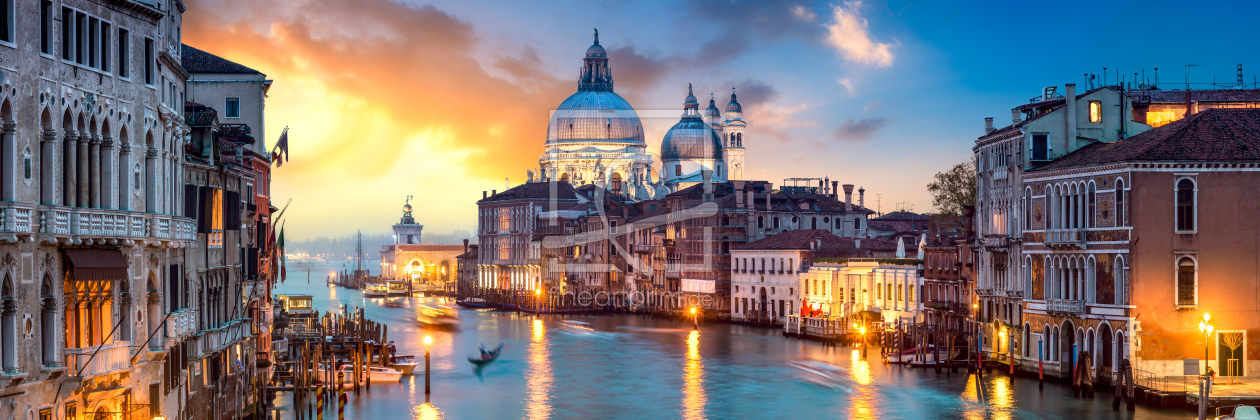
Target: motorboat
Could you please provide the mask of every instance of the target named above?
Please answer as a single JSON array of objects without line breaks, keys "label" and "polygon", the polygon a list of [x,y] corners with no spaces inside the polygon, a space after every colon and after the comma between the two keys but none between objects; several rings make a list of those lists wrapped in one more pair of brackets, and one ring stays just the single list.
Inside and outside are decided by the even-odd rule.
[{"label": "motorboat", "polygon": [[410,290],[408,281],[404,280],[387,280],[385,284],[387,296],[399,297],[410,296]]},{"label": "motorboat", "polygon": [[572,330],[576,331],[585,332],[593,332],[594,330],[590,323],[574,320],[564,320],[560,322],[562,327]]},{"label": "motorboat", "polygon": [[479,357],[468,357],[469,362],[479,366],[483,366],[497,359],[501,353],[503,345],[502,342],[499,346],[492,350],[486,351],[483,349]]},{"label": "motorboat", "polygon": [[314,317],[313,298],[311,295],[299,294],[281,294],[277,295],[282,307],[290,317],[299,318],[303,318]]},{"label": "motorboat", "polygon": [[[1231,415],[1219,415],[1214,419],[1221,420],[1260,420],[1260,413],[1255,406],[1239,405],[1234,407]],[[1218,414],[1219,414],[1221,410],[1230,407],[1221,407],[1216,409]]]},{"label": "motorboat", "polygon": [[402,375],[411,375],[413,371],[419,364],[415,359],[415,356],[411,355],[402,355],[400,356],[392,356],[390,359],[390,366],[395,369],[401,372]]},{"label": "motorboat", "polygon": [[843,368],[819,361],[791,361],[790,364],[795,368],[810,375],[806,378],[812,382],[828,385],[844,382],[848,371]]},{"label": "motorboat", "polygon": [[457,326],[461,323],[458,317],[458,312],[455,308],[447,307],[419,306],[418,311],[417,321],[430,327],[439,328],[452,328]]},{"label": "motorboat", "polygon": [[486,308],[491,308],[487,302],[483,299],[473,297],[475,298],[468,298],[464,300],[455,302],[456,304],[462,307],[469,308],[477,309]]},{"label": "motorboat", "polygon": [[363,296],[366,298],[383,298],[389,295],[385,284],[377,283],[365,283],[362,289]]},{"label": "motorboat", "polygon": [[[389,367],[373,366],[368,366],[368,378],[374,383],[400,382],[403,373],[397,369]],[[354,371],[353,366],[348,363],[342,363],[340,367],[336,372],[344,374],[346,379],[346,386],[353,386],[353,375]],[[317,371],[321,373],[327,368],[327,364],[321,364]]]}]

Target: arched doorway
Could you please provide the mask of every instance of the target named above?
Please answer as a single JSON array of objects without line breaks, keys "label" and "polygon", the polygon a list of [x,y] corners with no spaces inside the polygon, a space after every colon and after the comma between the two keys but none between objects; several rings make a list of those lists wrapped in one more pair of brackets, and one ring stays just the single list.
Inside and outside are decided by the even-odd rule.
[{"label": "arched doorway", "polygon": [[1077,342],[1076,335],[1076,329],[1074,325],[1071,321],[1064,321],[1060,330],[1059,345],[1060,361],[1062,365],[1062,371],[1070,374],[1071,370],[1074,366],[1073,361],[1074,361],[1073,354],[1074,346]]},{"label": "arched doorway", "polygon": [[55,351],[55,343],[56,329],[55,325],[57,300],[55,294],[54,285],[50,275],[46,274],[45,275],[41,285],[41,298],[42,302],[40,316],[40,329],[42,360],[43,366],[55,366],[57,358]]},{"label": "arched doorway", "polygon": [[439,267],[439,272],[440,278],[442,282],[450,282],[450,265],[449,261],[443,261]]},{"label": "arched doorway", "polygon": [[423,265],[419,260],[414,260],[409,263],[407,270],[410,281],[414,282],[423,280],[424,270]]},{"label": "arched doorway", "polygon": [[1114,356],[1113,336],[1109,324],[1104,323],[1099,326],[1098,336],[1101,341],[1101,347],[1099,352],[1100,356],[1100,366],[1104,367],[1104,372],[1111,372],[1116,365],[1114,362]]}]

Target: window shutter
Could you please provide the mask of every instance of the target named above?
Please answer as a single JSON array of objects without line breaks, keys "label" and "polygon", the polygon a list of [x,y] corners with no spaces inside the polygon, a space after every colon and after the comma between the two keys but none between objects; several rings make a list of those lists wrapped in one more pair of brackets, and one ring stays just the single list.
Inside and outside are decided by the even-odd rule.
[{"label": "window shutter", "polygon": [[211,232],[209,219],[211,212],[206,212],[210,207],[209,193],[211,188],[205,186],[198,187],[199,190],[197,203],[198,207],[197,217],[198,225],[198,233],[207,234]]},{"label": "window shutter", "polygon": [[190,184],[185,184],[184,209],[184,216],[195,218],[197,217],[197,207],[198,187]]},{"label": "window shutter", "polygon": [[238,190],[237,192],[231,192],[227,204],[230,208],[228,212],[229,222],[227,229],[239,231],[241,224],[241,209],[242,205],[241,200],[241,194]]}]

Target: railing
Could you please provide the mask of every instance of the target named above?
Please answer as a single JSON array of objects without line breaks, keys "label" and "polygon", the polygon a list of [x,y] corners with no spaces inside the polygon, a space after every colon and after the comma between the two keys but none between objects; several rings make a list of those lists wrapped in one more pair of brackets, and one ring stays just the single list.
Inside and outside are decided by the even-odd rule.
[{"label": "railing", "polygon": [[37,210],[34,206],[21,203],[0,203],[0,231],[11,232],[33,232],[33,217],[38,215],[39,233],[59,235],[74,235],[108,237],[146,237],[191,240],[196,238],[195,222],[189,218],[160,214],[148,214],[126,210],[95,209],[58,206],[40,206]]},{"label": "railing", "polygon": [[181,338],[196,333],[198,329],[198,311],[191,309],[184,309],[171,313],[166,322],[166,338]]},{"label": "railing", "polygon": [[24,203],[10,202],[0,204],[0,230],[8,232],[31,232],[32,226],[32,220],[33,206]]},{"label": "railing", "polygon": [[79,348],[65,348],[66,364],[70,369],[72,374],[76,374],[83,378],[87,378],[130,368],[130,341],[120,341],[99,346]]},{"label": "railing", "polygon": [[1081,300],[1055,299],[1047,299],[1046,307],[1048,312],[1072,314],[1083,314],[1085,311],[1085,302]]},{"label": "railing", "polygon": [[1000,167],[993,170],[993,174],[992,178],[995,180],[999,180],[1008,178],[1009,174],[1007,167]]},{"label": "railing", "polygon": [[160,238],[171,238],[171,221],[172,216],[169,215],[153,214],[148,215],[149,236]]},{"label": "railing", "polygon": [[984,239],[984,243],[987,247],[992,248],[1008,248],[1011,244],[1011,239],[1009,236],[1001,234],[994,234],[992,235],[985,235]]},{"label": "railing", "polygon": [[1193,382],[1197,382],[1197,376],[1185,376],[1181,375],[1171,376],[1159,376],[1151,372],[1137,369],[1133,369],[1133,373],[1134,381],[1136,386],[1156,391],[1168,393],[1185,393],[1194,388]]},{"label": "railing", "polygon": [[203,330],[202,341],[202,346],[205,351],[210,352],[216,351],[242,339],[248,337],[248,329],[249,323],[244,320],[235,320],[225,326],[211,330]]},{"label": "railing", "polygon": [[1070,245],[1083,246],[1086,239],[1086,234],[1084,229],[1052,229],[1047,232],[1046,241],[1048,245]]},{"label": "railing", "polygon": [[652,250],[652,244],[634,244],[633,248],[634,252],[639,253],[650,253]]}]

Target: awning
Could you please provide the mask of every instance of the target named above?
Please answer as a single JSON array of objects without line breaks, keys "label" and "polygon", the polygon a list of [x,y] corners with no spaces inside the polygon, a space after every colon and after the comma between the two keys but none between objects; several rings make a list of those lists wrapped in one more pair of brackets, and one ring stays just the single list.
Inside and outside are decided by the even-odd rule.
[{"label": "awning", "polygon": [[125,280],[127,276],[127,264],[121,252],[115,249],[66,249],[65,251],[73,267],[74,279],[80,281],[111,280]]}]

